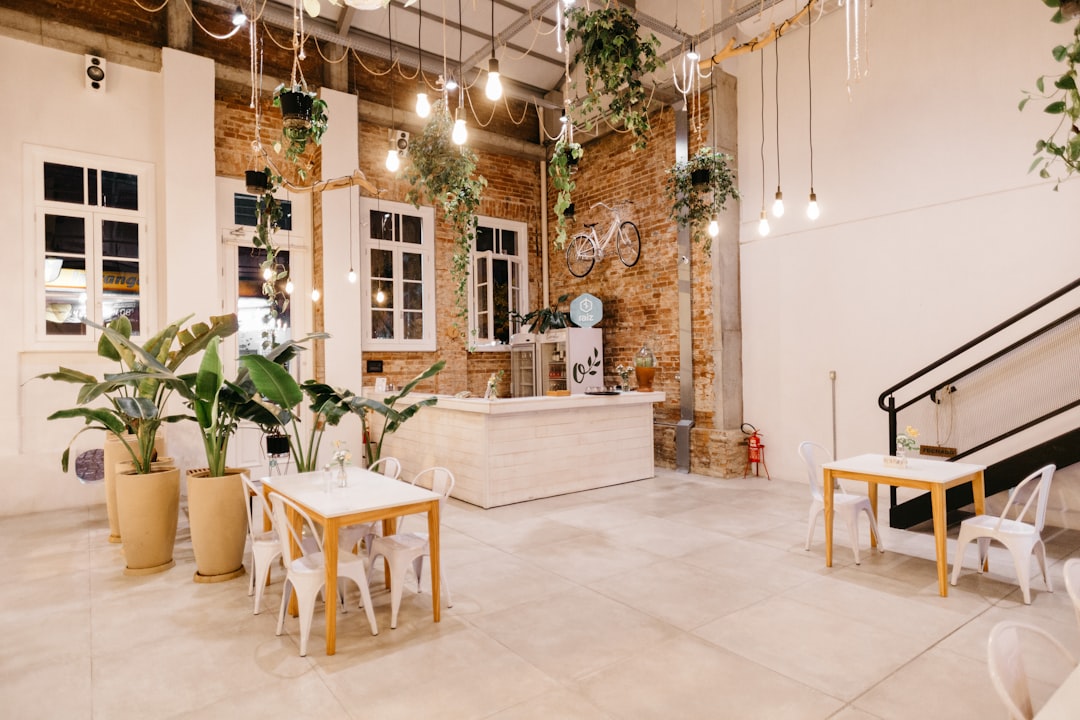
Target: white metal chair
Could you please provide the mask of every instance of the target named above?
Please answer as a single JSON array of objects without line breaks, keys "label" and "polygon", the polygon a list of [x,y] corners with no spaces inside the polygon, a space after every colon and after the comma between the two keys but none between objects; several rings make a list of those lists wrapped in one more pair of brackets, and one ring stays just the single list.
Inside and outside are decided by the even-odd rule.
[{"label": "white metal chair", "polygon": [[1065,563],[1063,569],[1065,586],[1074,606],[1078,621],[1080,624],[1080,558],[1070,558]]},{"label": "white metal chair", "polygon": [[[396,628],[406,571],[411,564],[417,580],[417,592],[420,592],[423,558],[431,553],[427,530],[414,532],[401,532],[405,518],[400,518],[398,532],[389,536],[372,538],[369,557],[373,568],[375,558],[381,556],[386,559],[390,570],[391,598],[391,629]],[[450,493],[454,487],[455,479],[452,473],[444,467],[432,467],[423,470],[413,479],[412,484],[427,487],[440,496],[440,514]],[[453,606],[445,571],[440,567],[441,590],[446,599],[447,607]],[[427,512],[417,516],[426,518]]]},{"label": "white metal chair", "polygon": [[[838,480],[835,486],[833,498],[834,518],[840,518],[846,525],[856,564],[861,563],[858,534],[858,517],[860,512],[865,512],[869,520],[870,531],[876,539],[879,552],[884,552],[883,542],[868,497],[847,493]],[[824,489],[822,465],[833,460],[831,453],[821,445],[810,441],[800,443],[798,451],[805,464],[811,495],[811,503],[808,516],[808,528],[805,549],[809,551],[818,517],[824,514]]]},{"label": "white metal chair", "polygon": [[[366,554],[370,552],[371,539],[381,531],[381,521],[375,521],[342,527],[339,531],[339,547],[350,552],[358,550],[360,541],[363,541]],[[393,457],[382,457],[366,468],[370,471],[379,473],[391,479],[400,479],[401,467],[400,461]]]},{"label": "white metal chair", "polygon": [[1010,720],[1032,720],[1034,715],[1020,637],[1021,632],[1041,639],[1040,645],[1045,644],[1055,648],[1068,663],[1070,667],[1076,667],[1076,661],[1070,652],[1053,636],[1041,628],[1026,623],[1014,621],[1003,621],[996,624],[990,632],[988,643],[988,668],[995,689],[1009,713]]},{"label": "white metal chair", "polygon": [[[277,529],[287,573],[283,588],[276,635],[280,636],[283,631],[285,615],[292,589],[296,592],[300,629],[300,655],[305,656],[312,623],[316,598],[325,587],[325,558],[322,547],[322,542],[310,517],[291,500],[271,491],[270,495],[275,525]],[[337,574],[339,579],[349,579],[356,583],[360,591],[361,605],[365,610],[373,636],[378,633],[368,586],[368,563],[366,558],[349,553],[339,551]],[[317,547],[312,551],[301,540],[302,530],[293,526],[287,515],[288,510],[300,515],[302,528],[307,528],[309,536],[315,539]],[[301,555],[293,556],[293,542],[300,548]]]},{"label": "white metal chair", "polygon": [[[1025,604],[1030,604],[1030,558],[1033,553],[1039,564],[1048,591],[1053,592],[1051,580],[1047,572],[1045,549],[1041,536],[1044,525],[1050,486],[1056,467],[1050,463],[1029,475],[1010,492],[1009,499],[1000,516],[978,515],[961,522],[951,582],[955,587],[959,577],[967,544],[974,540],[978,543],[978,571],[982,573],[987,564],[990,541],[995,540],[1001,543],[1010,551]],[[1008,517],[1010,509],[1026,487],[1029,492],[1029,497],[1015,520]],[[1033,503],[1035,507],[1035,524],[1023,521]],[[1027,486],[1035,482],[1034,490]]]},{"label": "white metal chair", "polygon": [[[250,573],[249,596],[254,595],[253,615],[261,612],[261,600],[263,591],[268,581],[271,567],[276,559],[281,556],[281,545],[276,531],[273,527],[273,517],[263,495],[261,482],[252,479],[246,474],[242,474],[241,478],[251,499],[247,505],[249,534],[252,556],[252,572]],[[272,529],[264,530],[264,517],[271,519]]]}]

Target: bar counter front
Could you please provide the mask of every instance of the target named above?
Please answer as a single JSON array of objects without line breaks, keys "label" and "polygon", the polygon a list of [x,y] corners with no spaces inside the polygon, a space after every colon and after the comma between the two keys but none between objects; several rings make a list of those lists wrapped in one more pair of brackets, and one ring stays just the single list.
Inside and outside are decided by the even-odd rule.
[{"label": "bar counter front", "polygon": [[[648,478],[654,475],[653,436],[653,404],[665,401],[663,392],[628,392],[615,395],[574,395],[568,396],[483,399],[439,395],[437,404],[423,408],[384,440],[382,456],[394,456],[402,462],[403,477],[408,478],[430,466],[445,466],[455,474],[453,497],[484,508],[488,508]],[[413,392],[399,406],[406,407],[424,397]],[[372,393],[368,397],[385,397],[382,393]]]}]

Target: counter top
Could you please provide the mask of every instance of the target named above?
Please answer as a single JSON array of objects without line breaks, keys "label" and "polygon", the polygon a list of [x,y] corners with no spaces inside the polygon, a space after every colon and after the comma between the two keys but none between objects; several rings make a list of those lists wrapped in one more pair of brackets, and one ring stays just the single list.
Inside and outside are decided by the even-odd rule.
[{"label": "counter top", "polygon": [[[489,415],[497,415],[540,412],[584,407],[638,405],[648,403],[659,403],[665,401],[665,392],[642,392],[632,391],[613,395],[594,395],[578,394],[566,396],[537,396],[518,398],[507,398],[485,399],[481,397],[458,398],[452,395],[434,395],[438,400],[436,408]],[[433,395],[413,392],[402,401],[402,406],[407,406]],[[364,396],[380,400],[393,393],[377,392],[370,388],[364,388]]]}]

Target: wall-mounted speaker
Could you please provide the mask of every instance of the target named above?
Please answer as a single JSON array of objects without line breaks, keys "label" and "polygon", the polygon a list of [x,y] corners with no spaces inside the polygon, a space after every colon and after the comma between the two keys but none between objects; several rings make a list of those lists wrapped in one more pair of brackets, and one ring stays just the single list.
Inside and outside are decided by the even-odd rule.
[{"label": "wall-mounted speaker", "polygon": [[94,55],[84,54],[85,64],[84,73],[85,85],[87,89],[94,91],[105,92],[106,68],[106,61],[102,58]]},{"label": "wall-mounted speaker", "polygon": [[390,130],[390,138],[397,148],[399,157],[403,158],[407,156],[410,139],[410,133],[406,131],[396,130]]}]

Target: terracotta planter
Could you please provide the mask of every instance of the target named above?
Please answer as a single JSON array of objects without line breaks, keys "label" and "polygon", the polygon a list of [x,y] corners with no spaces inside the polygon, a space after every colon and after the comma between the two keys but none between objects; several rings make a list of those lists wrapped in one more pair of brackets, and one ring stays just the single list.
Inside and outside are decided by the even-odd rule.
[{"label": "terracotta planter", "polygon": [[196,563],[195,582],[210,583],[233,579],[244,574],[243,558],[247,536],[247,494],[241,479],[246,470],[227,468],[224,476],[210,476],[208,469],[189,470],[187,474],[187,488],[188,508],[192,545]]},{"label": "terracotta planter", "polygon": [[179,507],[180,473],[176,467],[163,467],[165,463],[154,463],[152,473],[136,474],[132,471],[118,471],[116,477],[117,508],[123,543],[127,575],[143,575],[161,572],[174,566],[173,552],[177,530]]},{"label": "terracotta planter", "polygon": [[[131,457],[120,438],[110,433],[106,435],[104,446],[104,464],[107,512],[110,532],[108,539],[110,543],[120,543],[121,539],[119,522],[116,507],[116,491],[115,480],[117,464],[125,461],[130,463]],[[159,433],[155,442],[155,448],[159,456],[163,456],[165,452],[165,442],[163,436]],[[133,435],[125,435],[124,440],[131,443],[137,442],[137,437]]]},{"label": "terracotta planter", "polygon": [[643,367],[639,366],[635,368],[635,374],[637,382],[637,390],[640,392],[651,392],[653,389],[653,383],[655,372],[655,367]]}]

